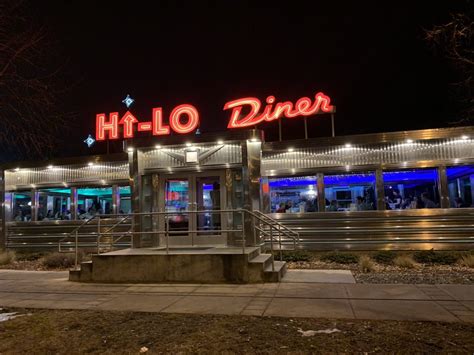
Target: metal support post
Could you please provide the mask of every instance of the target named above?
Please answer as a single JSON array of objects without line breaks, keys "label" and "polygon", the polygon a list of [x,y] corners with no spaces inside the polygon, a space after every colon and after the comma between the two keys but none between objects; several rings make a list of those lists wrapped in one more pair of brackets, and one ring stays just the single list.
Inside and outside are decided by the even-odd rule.
[{"label": "metal support post", "polygon": [[98,228],[97,245],[97,254],[100,254],[100,246],[101,230],[100,232],[101,226],[101,219],[99,215],[98,220]]},{"label": "metal support post", "polygon": [[272,263],[272,271],[275,271],[274,261],[274,257],[273,240],[273,227],[274,226],[270,225],[270,243],[271,251],[272,259],[271,257]]},{"label": "metal support post", "polygon": [[331,123],[332,133],[332,137],[335,137],[335,124],[334,113],[331,113]]},{"label": "metal support post", "polygon": [[446,166],[439,166],[438,169],[438,191],[440,198],[440,207],[443,208],[449,208],[450,206],[449,194],[447,176],[446,170]]},{"label": "metal support post", "polygon": [[78,270],[78,230],[76,230],[75,235],[75,270]]},{"label": "metal support post", "polygon": [[384,189],[383,173],[382,169],[376,169],[375,173],[376,183],[376,193],[377,207],[376,205],[377,210],[385,210],[386,208],[385,196]]},{"label": "metal support post", "polygon": [[282,127],[281,120],[278,120],[279,134],[279,140],[281,143],[282,139]]},{"label": "metal support post", "polygon": [[308,131],[307,122],[307,118],[305,115],[304,120],[304,125],[305,139],[308,139]]}]

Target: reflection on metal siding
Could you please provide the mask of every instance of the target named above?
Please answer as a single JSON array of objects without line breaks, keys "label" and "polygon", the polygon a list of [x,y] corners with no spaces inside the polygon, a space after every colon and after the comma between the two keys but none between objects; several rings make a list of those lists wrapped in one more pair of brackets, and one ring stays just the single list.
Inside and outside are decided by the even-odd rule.
[{"label": "reflection on metal siding", "polygon": [[102,162],[92,165],[68,165],[49,167],[22,169],[5,172],[6,190],[13,190],[20,187],[31,187],[31,185],[44,184],[56,184],[72,183],[84,181],[94,181],[99,182],[102,180],[129,180],[128,162]]},{"label": "reflection on metal siding", "polygon": [[395,164],[433,160],[443,160],[472,159],[474,156],[474,140],[470,139],[452,139],[448,140],[434,140],[421,142],[405,143],[389,143],[373,145],[368,145],[325,147],[318,147],[298,148],[291,152],[287,151],[263,151],[262,169],[263,175],[268,175],[271,170],[325,167],[330,167],[381,164]]},{"label": "reflection on metal siding", "polygon": [[[199,161],[199,165],[206,166],[214,165],[237,164],[241,164],[241,148],[240,144],[229,144],[219,145],[214,144],[210,145],[198,145],[193,148],[198,151]],[[162,148],[143,152],[143,161],[141,162],[143,169],[162,169],[182,167],[186,167],[185,158],[185,152],[192,148],[174,147],[164,147]]]}]

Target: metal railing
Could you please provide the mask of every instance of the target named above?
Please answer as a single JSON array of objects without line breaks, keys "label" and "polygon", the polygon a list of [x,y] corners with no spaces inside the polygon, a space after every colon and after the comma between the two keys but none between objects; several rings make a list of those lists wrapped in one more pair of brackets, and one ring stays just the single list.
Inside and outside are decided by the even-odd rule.
[{"label": "metal railing", "polygon": [[[281,240],[282,236],[292,239],[295,246],[299,241],[299,234],[296,232],[258,211],[251,211],[243,209],[231,209],[227,210],[213,210],[158,212],[148,212],[102,216],[100,215],[93,216],[77,227],[66,236],[59,241],[58,248],[60,252],[64,252],[63,246],[66,244],[70,249],[72,244],[74,245],[75,257],[75,268],[78,269],[78,259],[79,241],[81,237],[87,237],[96,236],[97,253],[100,254],[101,248],[105,243],[101,240],[105,237],[111,238],[106,244],[113,250],[114,244],[126,236],[130,236],[133,247],[133,240],[136,235],[145,235],[149,234],[154,235],[164,236],[165,242],[164,250],[169,254],[170,243],[169,236],[188,234],[191,238],[191,246],[195,246],[194,236],[201,234],[234,233],[239,233],[241,236],[241,240],[234,240],[241,243],[242,247],[242,254],[245,254],[247,241],[246,232],[244,227],[246,215],[252,219],[254,228],[264,236],[264,242],[269,240],[272,257],[272,271],[275,270],[273,254],[274,250],[274,242],[278,242],[281,256]],[[227,214],[240,214],[241,218],[240,228],[222,228],[222,223],[217,228],[205,229],[197,229],[173,230],[170,226],[171,217],[176,216],[188,216],[188,222],[190,216],[196,216],[200,214],[219,215],[222,222],[222,216]],[[135,231],[134,224],[135,217],[141,217],[144,216],[157,217],[161,219],[159,225],[164,227],[148,231]],[[114,218],[120,218],[117,222],[103,230],[104,226],[101,223],[101,217]],[[97,220],[97,232],[81,233],[81,229],[91,224],[93,220]],[[114,231],[115,228],[125,224],[129,219],[131,223],[129,230],[124,231]],[[261,242],[257,244],[255,239],[253,246],[262,246]]]}]

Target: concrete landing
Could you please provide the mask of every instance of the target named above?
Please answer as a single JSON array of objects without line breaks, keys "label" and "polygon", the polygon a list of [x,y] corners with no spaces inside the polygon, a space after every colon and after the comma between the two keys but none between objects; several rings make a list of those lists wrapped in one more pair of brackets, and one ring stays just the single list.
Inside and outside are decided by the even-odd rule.
[{"label": "concrete landing", "polygon": [[279,282],[286,272],[286,261],[274,261],[272,254],[262,254],[259,247],[238,248],[234,247],[201,247],[184,247],[162,248],[132,248],[110,252],[92,256],[92,261],[81,263],[80,270],[70,270],[69,281],[112,283],[149,283],[172,282],[211,283],[238,283]]},{"label": "concrete landing", "polygon": [[301,270],[289,269],[281,281],[281,282],[290,283],[342,283],[355,284],[356,282],[350,270]]},{"label": "concrete landing", "polygon": [[69,282],[67,272],[51,272],[0,270],[0,307],[107,310],[122,311],[238,315],[293,317],[343,319],[361,319],[460,322],[474,322],[474,285],[418,285],[340,284],[306,283],[291,282],[248,284],[100,284]]}]

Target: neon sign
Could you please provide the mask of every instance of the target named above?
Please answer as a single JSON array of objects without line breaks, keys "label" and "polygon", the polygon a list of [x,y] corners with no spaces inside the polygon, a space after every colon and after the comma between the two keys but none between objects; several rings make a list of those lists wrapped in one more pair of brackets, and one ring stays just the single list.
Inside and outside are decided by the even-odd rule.
[{"label": "neon sign", "polygon": [[[163,111],[161,107],[153,108],[151,121],[140,122],[134,114],[128,111],[120,117],[118,112],[111,112],[108,116],[104,113],[96,114],[96,141],[102,141],[108,139],[115,140],[120,138],[119,126],[123,126],[122,135],[124,139],[134,138],[135,132],[150,132],[155,136],[169,135],[172,131],[178,134],[187,134],[197,129],[200,122],[198,110],[190,104],[183,104],[175,107],[170,113],[168,125],[163,122]],[[303,97],[297,100],[295,104],[289,101],[277,102],[274,96],[267,96],[266,105],[261,112],[262,104],[258,98],[248,97],[227,102],[224,106],[223,110],[231,110],[228,128],[242,128],[254,126],[260,123],[277,120],[282,117],[293,118],[301,116],[305,117],[318,114],[334,112],[334,106],[330,105],[330,98],[324,94],[319,92],[313,98]],[[127,108],[135,101],[127,94],[127,98],[123,101]],[[244,109],[247,113],[243,114]]]},{"label": "neon sign", "polygon": [[153,108],[152,113],[152,120],[147,122],[140,122],[129,110],[119,119],[119,112],[114,112],[110,113],[107,121],[106,114],[96,114],[96,141],[102,141],[108,139],[114,140],[119,138],[119,125],[123,125],[123,139],[134,138],[134,126],[136,123],[138,132],[151,131],[154,136],[169,135],[171,130],[179,134],[186,134],[191,132],[197,128],[199,124],[199,114],[197,110],[194,106],[187,104],[176,106],[172,111],[169,118],[169,125],[163,124],[163,115],[161,107]]},{"label": "neon sign", "polygon": [[[309,97],[301,97],[294,105],[288,101],[275,104],[275,96],[268,96],[266,100],[266,105],[262,113],[259,113],[261,107],[261,103],[259,99],[252,97],[243,98],[228,102],[224,106],[224,110],[232,109],[231,115],[228,128],[242,128],[256,125],[264,121],[273,121],[278,119],[282,116],[289,118],[301,116],[309,116],[322,113],[328,113],[332,112],[334,108],[330,104],[330,98],[322,93],[316,93],[313,103]],[[242,109],[247,106],[251,111],[242,117]]]}]

